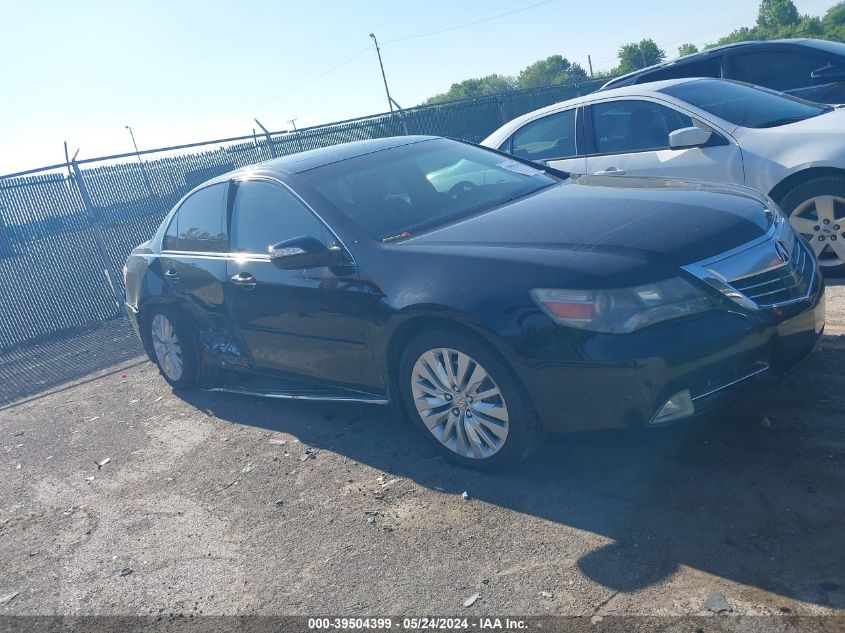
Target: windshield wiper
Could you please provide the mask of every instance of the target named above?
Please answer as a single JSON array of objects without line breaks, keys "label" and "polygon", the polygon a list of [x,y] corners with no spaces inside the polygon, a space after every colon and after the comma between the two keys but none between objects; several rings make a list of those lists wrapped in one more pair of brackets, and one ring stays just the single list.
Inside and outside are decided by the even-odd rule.
[{"label": "windshield wiper", "polygon": [[775,127],[792,123],[798,122],[824,114],[835,109],[829,106],[822,109],[819,113],[806,116],[801,116],[785,117],[766,122],[756,127],[760,128],[766,128]]},{"label": "windshield wiper", "polygon": [[799,116],[801,117],[787,117],[779,119],[772,120],[758,126],[758,128],[770,128],[797,122],[802,121],[809,117]]},{"label": "windshield wiper", "polygon": [[439,217],[426,222],[422,222],[411,226],[399,233],[382,238],[382,242],[386,243],[410,237],[412,231],[416,233],[420,231],[425,231],[440,226],[460,221],[475,214],[482,213],[489,211],[546,189],[558,183],[550,183],[538,188],[518,193],[513,196],[496,201],[493,204],[485,203],[466,209],[456,215]]},{"label": "windshield wiper", "polygon": [[407,229],[401,232],[401,233],[383,238],[382,241],[384,243],[390,242],[408,237],[410,237],[410,233]]}]

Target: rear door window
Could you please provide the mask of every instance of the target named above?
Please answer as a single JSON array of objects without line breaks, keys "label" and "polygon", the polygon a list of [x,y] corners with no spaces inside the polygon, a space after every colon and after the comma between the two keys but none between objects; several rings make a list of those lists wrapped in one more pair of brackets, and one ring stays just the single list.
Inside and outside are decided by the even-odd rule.
[{"label": "rear door window", "polygon": [[534,161],[569,158],[577,155],[576,138],[576,109],[572,108],[563,112],[555,113],[528,123],[514,133],[511,140],[512,144],[511,153],[518,157]]},{"label": "rear door window", "polygon": [[178,250],[178,213],[173,215],[169,224],[163,240],[162,247],[163,250]]},{"label": "rear door window", "polygon": [[196,191],[183,201],[173,218],[165,236],[163,246],[164,250],[172,250],[192,252],[226,252],[228,248],[228,240],[224,199],[227,188],[226,183],[217,183]]},{"label": "rear door window", "polygon": [[298,237],[314,237],[325,243],[326,232],[321,222],[313,216],[297,198],[281,185],[265,181],[256,180],[237,183],[234,200],[232,220],[232,250],[236,252],[258,254],[267,254],[270,247],[282,241]]}]

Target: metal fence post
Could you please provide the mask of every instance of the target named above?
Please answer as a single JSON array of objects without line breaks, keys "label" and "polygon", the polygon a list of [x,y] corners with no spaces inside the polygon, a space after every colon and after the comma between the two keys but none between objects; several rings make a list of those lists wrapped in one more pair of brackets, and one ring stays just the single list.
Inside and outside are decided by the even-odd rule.
[{"label": "metal fence post", "polygon": [[90,226],[94,235],[97,250],[101,260],[104,274],[109,284],[119,315],[126,315],[123,303],[123,295],[118,284],[119,274],[112,261],[105,242],[100,221],[100,215],[92,201],[78,164],[74,158],[70,163],[74,173],[75,179],[80,195],[85,206]]},{"label": "metal fence post", "polygon": [[277,157],[271,134],[267,128],[256,118],[254,120],[259,126],[263,130],[267,143],[269,152],[272,158],[276,158]]},{"label": "metal fence post", "polygon": [[13,255],[14,251],[12,247],[12,241],[5,224],[4,216],[3,212],[6,208],[2,205],[0,205],[0,258]]},{"label": "metal fence post", "polygon": [[398,111],[399,111],[400,121],[402,125],[404,131],[404,135],[410,135],[405,117],[404,110],[397,105]]},{"label": "metal fence post", "polygon": [[496,95],[495,99],[501,120],[503,125],[510,120],[507,116],[505,109],[504,104],[502,100],[501,95]]}]

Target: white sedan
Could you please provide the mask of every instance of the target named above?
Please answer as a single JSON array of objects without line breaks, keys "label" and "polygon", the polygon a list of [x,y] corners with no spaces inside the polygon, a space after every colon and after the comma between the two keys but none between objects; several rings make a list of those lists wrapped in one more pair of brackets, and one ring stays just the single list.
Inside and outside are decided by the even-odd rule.
[{"label": "white sedan", "polygon": [[784,94],[733,81],[703,78],[687,78],[631,86],[595,93],[528,113],[504,125],[480,144],[529,160],[537,161],[574,174],[590,174],[642,176],[647,175],[743,184],[769,195],[786,211],[795,229],[808,240],[827,274],[845,274],[845,109],[808,102]]}]

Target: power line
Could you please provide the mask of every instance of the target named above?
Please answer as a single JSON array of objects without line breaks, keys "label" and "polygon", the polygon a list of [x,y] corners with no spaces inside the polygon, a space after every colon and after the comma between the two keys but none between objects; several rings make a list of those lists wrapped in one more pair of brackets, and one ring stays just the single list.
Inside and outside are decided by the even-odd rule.
[{"label": "power line", "polygon": [[460,29],[487,22],[542,6],[557,1],[555,0],[543,0],[543,1],[524,7],[505,12],[484,18],[442,28],[427,32],[390,40],[383,42],[381,46],[386,46],[392,44],[426,37]]},{"label": "power line", "polygon": [[[737,17],[728,22],[723,22],[719,24],[701,28],[674,36],[670,39],[666,39],[655,42],[658,46],[666,46],[678,43],[682,43],[689,39],[691,36],[698,35],[716,30],[727,28],[738,28],[738,23],[746,21],[753,18],[749,18],[749,14],[745,14],[741,17]],[[593,60],[595,64],[600,64],[616,60],[617,56]]]},{"label": "power line", "polygon": [[[433,31],[390,40],[381,44],[382,46],[405,41],[422,38],[483,23],[532,9],[537,7],[555,2],[557,0],[544,0],[534,4],[473,21],[441,28]],[[263,107],[313,84],[323,78],[335,72],[370,51],[369,46],[358,51],[350,57],[291,89],[272,97],[255,107]]]},{"label": "power line", "polygon": [[342,62],[313,77],[309,80],[283,93],[281,93],[259,104],[258,107],[266,105],[300,90],[310,85],[345,66],[371,50],[369,46],[360,50],[353,55]]}]

